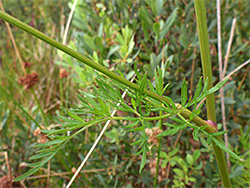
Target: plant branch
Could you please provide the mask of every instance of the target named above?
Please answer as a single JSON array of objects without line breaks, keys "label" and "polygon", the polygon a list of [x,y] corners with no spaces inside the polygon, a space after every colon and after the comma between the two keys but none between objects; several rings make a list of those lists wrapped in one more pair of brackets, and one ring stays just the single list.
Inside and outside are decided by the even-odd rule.
[{"label": "plant branch", "polygon": [[[200,47],[201,58],[202,62],[203,74],[205,79],[208,79],[208,89],[209,89],[213,86],[212,79],[212,70],[210,58],[210,54],[208,37],[207,24],[206,13],[205,4],[204,0],[196,0],[194,1],[195,5],[195,8],[197,24],[199,37]],[[231,183],[229,178],[228,171],[225,159],[225,155],[222,149],[218,147],[214,141],[212,141],[212,143],[216,158],[219,169],[220,174],[224,187],[231,187]],[[207,119],[216,122],[216,114],[214,94],[211,94],[206,97],[207,111]]]},{"label": "plant branch", "polygon": [[[94,143],[84,159],[73,176],[70,181],[66,187],[67,188],[69,188],[81,170],[85,164],[92,153],[99,142],[104,133],[108,127],[111,121],[111,120],[110,118],[106,123],[98,137]],[[114,110],[111,115],[111,118],[114,116],[117,110]],[[127,90],[124,90],[126,91],[122,94],[122,98],[124,98],[127,92]],[[135,79],[135,76],[133,76],[132,81]],[[117,106],[120,106],[120,103],[117,103]]]},{"label": "plant branch", "polygon": [[[109,70],[103,66],[93,61],[79,53],[71,49],[60,43],[48,36],[28,25],[24,23],[4,12],[0,11],[0,18],[25,31],[53,46],[87,65],[95,69],[109,77],[127,86],[132,89],[139,91],[140,87],[140,86],[129,81],[113,72]],[[193,120],[194,124],[195,123],[199,126],[207,126],[207,132],[214,132],[214,128],[213,128],[207,124],[204,120],[199,117],[195,117]],[[169,104],[171,103],[165,98],[145,89],[144,88],[143,93],[148,95],[150,97],[159,101],[163,101]],[[182,110],[182,115],[188,120],[192,112],[187,109],[183,109],[185,110]]]},{"label": "plant branch", "polygon": [[231,72],[225,77],[224,76],[223,80],[228,79],[236,72],[245,66],[250,63],[250,59],[249,59],[243,63]]}]

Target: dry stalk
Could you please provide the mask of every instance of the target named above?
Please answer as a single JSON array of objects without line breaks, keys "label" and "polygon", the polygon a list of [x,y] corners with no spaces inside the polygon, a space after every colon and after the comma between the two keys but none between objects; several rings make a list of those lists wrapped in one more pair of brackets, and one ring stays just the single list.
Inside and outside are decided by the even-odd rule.
[{"label": "dry stalk", "polygon": [[[14,49],[19,61],[23,72],[26,77],[27,73],[25,69],[25,65],[21,58],[20,54],[18,49],[14,38],[10,27],[9,23],[5,21],[6,27],[7,27],[7,31],[11,39]],[[2,0],[0,0],[0,7],[3,12],[5,12],[2,2]]]},{"label": "dry stalk", "polygon": [[[224,80],[223,79],[223,67],[222,62],[223,64],[222,55],[222,47],[221,30],[221,17],[220,4],[220,0],[217,0],[217,28],[218,46],[218,55],[219,69],[219,73],[220,81]],[[223,130],[225,131],[227,130],[226,123],[225,103],[224,94],[224,88],[222,87],[220,88],[221,100],[221,104],[222,120]],[[228,135],[226,132],[224,135],[225,143],[225,144],[228,149]],[[230,166],[229,154],[227,153],[226,152],[227,164],[230,173]],[[228,44],[229,48],[227,49],[230,49],[231,43]],[[225,69],[226,67],[226,63],[224,67]]]},{"label": "dry stalk", "polygon": [[229,58],[230,51],[233,39],[235,27],[236,25],[236,20],[237,22],[236,18],[234,18],[232,24],[230,35],[229,41],[228,43],[227,50],[224,63],[223,77],[225,77],[227,67]]}]

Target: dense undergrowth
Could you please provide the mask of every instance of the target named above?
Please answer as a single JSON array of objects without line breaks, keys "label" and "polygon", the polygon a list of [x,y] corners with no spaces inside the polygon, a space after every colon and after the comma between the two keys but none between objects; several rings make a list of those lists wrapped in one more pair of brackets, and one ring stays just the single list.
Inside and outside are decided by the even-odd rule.
[{"label": "dense undergrowth", "polygon": [[[164,86],[170,84],[163,94],[180,103],[184,77],[187,81],[188,97],[194,95],[202,71],[199,53],[199,42],[196,28],[194,3],[187,1],[172,1],[152,3],[152,1],[79,1],[75,10],[67,43],[69,47],[85,55],[109,69],[122,75],[129,80],[139,71],[136,79],[139,83],[143,82],[138,77],[143,76],[146,72],[152,86],[159,89],[160,85],[157,80],[160,74],[158,67],[164,69],[163,76]],[[0,173],[1,177],[8,175],[8,163],[12,171],[12,176],[16,177],[28,171],[27,163],[35,162],[29,158],[39,150],[34,146],[49,139],[37,128],[41,127],[46,130],[55,129],[66,120],[61,116],[66,116],[80,119],[72,113],[80,113],[79,108],[84,108],[82,97],[87,96],[92,108],[94,103],[91,99],[96,93],[96,88],[101,86],[102,75],[68,56],[57,51],[48,45],[13,27],[11,28],[23,61],[33,65],[26,69],[28,73],[37,72],[39,80],[31,89],[26,89],[17,82],[23,75],[19,62],[3,21],[0,20],[0,66],[1,70],[0,133],[0,148],[1,152],[7,151],[9,159],[7,163],[3,154],[0,159],[1,168]],[[126,132],[123,127],[131,124],[131,118],[123,121],[113,121],[85,166],[81,175],[74,181],[73,186],[78,187],[151,187],[154,183],[156,170],[159,188],[167,185],[173,187],[210,187],[221,186],[219,172],[211,146],[207,144],[206,136],[202,133],[197,142],[193,137],[192,128],[182,130],[171,136],[162,137],[161,142],[154,136],[161,132],[159,128],[161,123],[177,125],[175,119],[147,122],[147,127],[152,128],[145,131],[146,135],[136,132]],[[245,187],[250,185],[249,168],[250,164],[249,157],[250,122],[249,65],[232,76],[224,87],[227,125],[230,149],[242,158],[247,160],[242,162],[231,157],[230,177],[233,187]],[[36,187],[42,184],[52,187],[61,187],[67,183],[85,156],[103,127],[102,122],[77,135],[60,150],[51,161],[32,176],[14,185],[19,186]],[[58,41],[62,41],[66,21],[73,1],[67,5],[66,1],[45,1],[44,5],[40,7],[40,1],[20,1],[18,5],[13,1],[3,1],[5,11],[54,38]],[[222,46],[223,58],[226,52],[233,18],[237,18],[237,22],[228,65],[226,75],[232,71],[249,58],[250,47],[249,42],[250,30],[248,29],[250,6],[248,2],[239,0],[234,2],[222,1],[221,7],[222,25]],[[219,76],[217,50],[217,34],[216,1],[206,2],[211,59],[214,85],[219,82]],[[137,145],[130,145],[144,136],[148,136],[148,148],[146,165],[140,174],[140,170],[142,155],[134,155],[141,150]],[[216,95],[216,109],[218,129],[222,131],[222,118],[219,92]],[[129,97],[134,96],[136,102],[137,94],[130,91],[124,98],[125,103],[131,107],[138,106]],[[136,117],[131,111],[123,109],[117,112],[118,117]],[[200,117],[206,119],[206,104],[201,109]],[[85,122],[92,120],[91,111],[84,115]],[[160,143],[161,148],[159,161],[157,159],[158,147]],[[101,111],[105,111],[105,105],[95,112],[100,115]],[[151,110],[150,116],[155,117],[160,114]],[[109,86],[115,85],[114,81],[106,80]],[[147,107],[143,106],[142,111],[147,113]],[[123,88],[119,88],[116,94],[121,92]],[[52,176],[47,178],[48,170]],[[163,125],[163,131],[169,129]],[[98,103],[103,99],[101,96]],[[158,162],[160,166],[156,168]]]}]

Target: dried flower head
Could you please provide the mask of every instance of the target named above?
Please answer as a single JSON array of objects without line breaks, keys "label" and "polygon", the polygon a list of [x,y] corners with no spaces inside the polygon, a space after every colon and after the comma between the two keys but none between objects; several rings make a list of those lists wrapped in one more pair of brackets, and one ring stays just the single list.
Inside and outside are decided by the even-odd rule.
[{"label": "dried flower head", "polygon": [[[40,128],[37,128],[34,132],[34,136],[37,137],[38,137],[38,143],[44,143],[48,140],[47,136],[43,133],[42,133]],[[44,126],[41,125],[41,128],[44,129]]]},{"label": "dried flower head", "polygon": [[26,76],[20,77],[18,82],[20,82],[18,83],[25,86],[25,89],[29,89],[38,82],[38,74],[35,72],[30,73],[32,74],[27,74]]},{"label": "dried flower head", "polygon": [[4,176],[0,178],[0,188],[7,188],[12,187],[12,181],[11,176]]},{"label": "dried flower head", "polygon": [[33,65],[32,63],[25,61],[24,64],[24,66],[26,69]]},{"label": "dried flower head", "polygon": [[48,142],[48,140],[47,136],[43,133],[41,133],[40,137],[38,139],[38,143],[45,143],[47,140]]},{"label": "dried flower head", "polygon": [[61,78],[65,78],[69,76],[69,74],[64,68],[60,68],[59,78],[60,77]]},{"label": "dried flower head", "polygon": [[151,129],[147,128],[146,127],[145,132],[149,137],[148,142],[151,143],[152,143],[158,146],[158,139],[156,137],[158,134],[162,132],[163,131],[158,128],[160,127],[154,127]]},{"label": "dried flower head", "polygon": [[[162,182],[166,177],[166,171],[167,167],[165,166],[166,167],[162,167],[162,161],[160,158],[158,173],[158,178],[157,176],[158,182]],[[149,160],[150,173],[154,176],[156,172],[157,162],[157,158],[155,155],[155,157]]]}]

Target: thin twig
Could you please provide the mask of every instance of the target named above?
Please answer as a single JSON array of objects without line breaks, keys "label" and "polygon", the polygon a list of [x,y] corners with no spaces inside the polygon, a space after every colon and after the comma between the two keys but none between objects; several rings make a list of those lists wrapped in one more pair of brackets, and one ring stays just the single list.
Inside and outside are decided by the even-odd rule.
[{"label": "thin twig", "polygon": [[[81,173],[91,173],[104,172],[109,170],[113,170],[115,168],[113,167],[109,167],[111,168],[98,169],[82,170]],[[66,177],[66,175],[69,175],[73,173],[71,172],[64,172],[58,173],[51,171],[51,174],[49,176],[52,177],[56,176],[61,177]],[[48,176],[47,174],[43,174],[45,175],[40,175],[28,177],[27,176],[26,180],[36,179],[43,178],[47,178]],[[47,171],[47,169],[40,168],[42,169],[40,170],[44,170]],[[117,167],[120,168],[118,167],[122,167],[122,165],[118,165]],[[67,179],[69,179],[68,176]]]},{"label": "thin twig", "polygon": [[248,74],[249,76],[249,71],[250,67],[248,67],[243,77],[243,78],[240,83],[237,89],[237,91],[239,91],[245,80],[247,76]]},{"label": "thin twig", "polygon": [[[96,146],[99,142],[104,133],[109,125],[109,124],[111,121],[112,120],[108,120],[103,128],[101,132],[97,138],[95,142],[84,159],[81,164],[78,168],[74,175],[71,179],[67,186],[65,187],[68,188],[69,188],[81,170],[85,164],[92,153]],[[122,98],[124,98],[127,92],[127,90],[124,90],[126,91],[122,94]],[[111,115],[112,118],[115,114],[117,110],[114,110]],[[136,75],[135,74],[131,80],[132,83],[136,76]],[[117,103],[117,106],[120,106],[120,103]]]},{"label": "thin twig", "polygon": [[9,163],[8,157],[8,153],[6,152],[4,152],[5,159],[8,171],[8,176],[12,179],[11,169]]},{"label": "thin twig", "polygon": [[[223,79],[221,82],[225,80],[230,78],[233,74],[245,66],[250,63],[250,59],[246,61],[235,69],[235,70],[230,73],[225,77]],[[207,99],[205,98],[197,105],[196,110],[197,110],[199,106],[203,103],[205,103],[203,102]]]},{"label": "thin twig", "polygon": [[63,43],[65,46],[66,42],[67,36],[70,24],[75,10],[78,0],[75,0],[70,13],[67,21],[66,28],[64,33],[62,45]]},{"label": "thin twig", "polygon": [[[222,55],[222,47],[221,30],[221,17],[220,4],[220,0],[217,0],[217,27],[218,45],[218,55],[219,69],[219,73],[220,81],[224,80],[223,79],[223,67],[222,62],[223,64]],[[224,94],[224,88],[222,87],[220,88],[221,100],[221,104],[222,120],[223,130],[225,131],[227,130],[226,123],[225,103]],[[230,172],[230,166],[229,153],[226,153],[227,163],[227,165]],[[225,144],[228,149],[228,135],[226,132],[224,135],[225,143]],[[231,46],[231,42],[230,45],[228,46]],[[226,66],[225,64],[225,66],[224,69]],[[228,49],[230,49],[229,47]],[[229,53],[228,54],[229,56]]]},{"label": "thin twig", "polygon": [[236,25],[236,18],[234,18],[232,24],[230,35],[229,41],[228,43],[227,50],[224,63],[223,77],[225,76],[228,63],[230,51],[233,39],[235,27]]},{"label": "thin twig", "polygon": [[[18,49],[13,35],[10,27],[9,23],[5,21],[6,27],[7,27],[7,31],[11,39],[14,49],[19,61],[23,72],[26,77],[27,73],[28,72],[26,72],[24,64],[22,60]],[[0,7],[3,12],[5,12],[2,2],[2,0],[0,0]]]},{"label": "thin twig", "polygon": [[222,47],[221,32],[221,17],[220,4],[220,0],[217,0],[217,28],[218,44],[218,53],[219,69],[220,75],[220,79],[221,81],[223,77],[222,66]]},{"label": "thin twig", "polygon": [[245,66],[250,63],[250,59],[249,59],[235,69],[225,77],[222,79],[224,80],[229,78],[236,72]]}]

